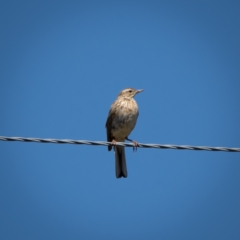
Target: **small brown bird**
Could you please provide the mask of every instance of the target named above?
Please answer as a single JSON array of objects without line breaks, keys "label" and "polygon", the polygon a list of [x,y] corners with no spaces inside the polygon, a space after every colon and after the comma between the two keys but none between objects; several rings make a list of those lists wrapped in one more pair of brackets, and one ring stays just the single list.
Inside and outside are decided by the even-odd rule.
[{"label": "small brown bird", "polygon": [[127,178],[127,170],[125,152],[125,148],[121,146],[116,146],[116,142],[124,142],[125,139],[133,142],[135,147],[138,146],[137,142],[129,139],[128,137],[131,132],[134,128],[139,114],[138,110],[138,106],[136,102],[133,98],[136,94],[141,92],[144,90],[136,90],[132,88],[128,88],[121,91],[115,101],[111,106],[106,123],[107,135],[107,141],[113,143],[107,147],[110,152],[113,144],[115,152],[115,161],[116,177],[119,178],[123,177]]}]

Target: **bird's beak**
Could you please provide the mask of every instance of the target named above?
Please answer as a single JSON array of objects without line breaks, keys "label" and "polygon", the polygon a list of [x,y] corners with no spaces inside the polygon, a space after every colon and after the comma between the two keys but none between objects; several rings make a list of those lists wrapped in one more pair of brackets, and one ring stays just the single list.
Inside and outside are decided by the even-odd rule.
[{"label": "bird's beak", "polygon": [[140,89],[135,92],[137,93],[139,93],[145,90],[142,89]]}]

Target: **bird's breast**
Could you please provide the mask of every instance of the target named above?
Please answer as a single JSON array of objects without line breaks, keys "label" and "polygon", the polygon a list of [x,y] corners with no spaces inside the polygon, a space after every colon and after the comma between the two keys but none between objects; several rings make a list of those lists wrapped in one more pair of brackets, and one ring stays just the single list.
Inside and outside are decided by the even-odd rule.
[{"label": "bird's breast", "polygon": [[124,141],[124,140],[131,132],[135,126],[138,116],[138,106],[135,100],[131,99],[132,100],[126,100],[118,101],[116,105],[115,106],[115,113],[116,113],[112,123],[112,127],[111,131],[114,138],[118,141]]}]

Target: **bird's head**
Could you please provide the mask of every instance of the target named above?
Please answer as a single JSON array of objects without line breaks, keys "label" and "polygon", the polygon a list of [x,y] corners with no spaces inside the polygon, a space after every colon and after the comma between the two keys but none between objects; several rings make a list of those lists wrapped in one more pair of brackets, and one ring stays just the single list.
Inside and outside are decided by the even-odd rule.
[{"label": "bird's head", "polygon": [[141,88],[141,90],[137,90],[132,88],[127,88],[123,90],[119,93],[118,97],[131,98],[132,98],[137,94],[143,91]]}]

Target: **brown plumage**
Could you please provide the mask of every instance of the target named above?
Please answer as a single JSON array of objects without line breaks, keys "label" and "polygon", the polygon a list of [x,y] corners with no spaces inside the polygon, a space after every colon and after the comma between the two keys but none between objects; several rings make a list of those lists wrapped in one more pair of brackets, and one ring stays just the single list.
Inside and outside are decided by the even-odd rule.
[{"label": "brown plumage", "polygon": [[[136,94],[141,92],[144,90],[136,90],[132,88],[128,88],[121,91],[115,101],[111,106],[106,123],[107,135],[107,141],[113,144],[108,146],[108,150],[111,151],[113,145],[115,152],[115,159],[116,177],[119,178],[123,177],[127,178],[127,170],[125,152],[125,148],[121,146],[114,146],[118,142],[124,142],[126,138],[129,141],[128,137],[131,132],[134,128],[139,114],[138,110],[138,106],[136,102],[133,98]],[[137,142],[133,141],[134,145],[137,146]]]}]

